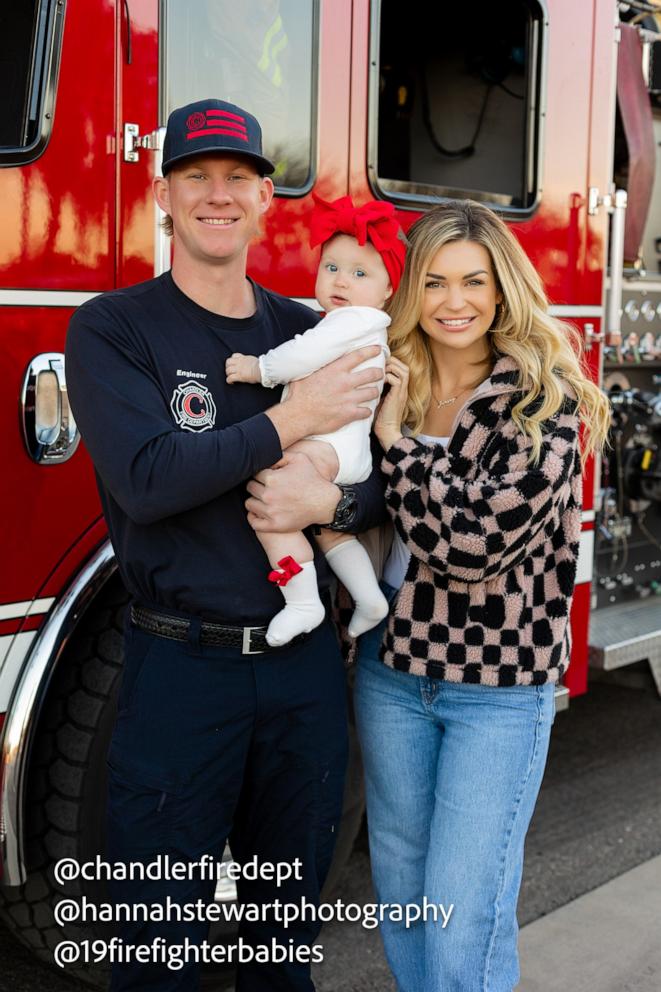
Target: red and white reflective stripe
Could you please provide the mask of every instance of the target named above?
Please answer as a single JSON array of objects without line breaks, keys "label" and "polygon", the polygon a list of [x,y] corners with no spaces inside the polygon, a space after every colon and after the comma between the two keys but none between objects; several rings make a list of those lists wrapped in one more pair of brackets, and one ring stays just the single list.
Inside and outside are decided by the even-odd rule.
[{"label": "red and white reflective stripe", "polygon": [[582,530],[579,543],[579,552],[577,565],[576,584],[590,582],[593,574],[594,542],[594,530]]},{"label": "red and white reflective stripe", "polygon": [[69,307],[77,307],[100,294],[100,292],[54,291],[0,289],[0,306],[12,306],[19,307],[24,306]]},{"label": "red and white reflective stripe", "polygon": [[51,607],[55,601],[55,597],[49,597],[27,601],[18,602],[0,605],[0,621],[22,618],[46,613]]},{"label": "red and white reflective stripe", "polygon": [[6,712],[14,689],[25,659],[36,635],[36,631],[32,630],[6,636],[0,636],[0,712]]}]

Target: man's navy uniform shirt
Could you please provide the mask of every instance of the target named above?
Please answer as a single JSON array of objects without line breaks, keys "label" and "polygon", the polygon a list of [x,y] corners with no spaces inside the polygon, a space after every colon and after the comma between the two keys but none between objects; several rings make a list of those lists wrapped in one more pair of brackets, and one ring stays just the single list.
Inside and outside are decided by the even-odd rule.
[{"label": "man's navy uniform shirt", "polygon": [[[180,291],[169,272],[151,281],[98,296],[78,309],[70,322],[66,350],[67,385],[74,415],[95,466],[102,505],[124,583],[136,602],[163,610],[252,625],[265,623],[283,606],[280,592],[266,577],[270,568],[265,554],[247,521],[245,482],[256,473],[276,463],[282,454],[278,433],[264,411],[278,402],[280,392],[251,384],[225,384],[225,360],[235,351],[258,356],[316,323],[320,317],[307,307],[253,284],[257,311],[249,318],[230,318],[207,311]],[[353,530],[363,530],[385,518],[380,472],[374,471],[368,481],[357,487],[358,513]],[[321,588],[328,586],[329,576],[324,560],[314,548]]]}]

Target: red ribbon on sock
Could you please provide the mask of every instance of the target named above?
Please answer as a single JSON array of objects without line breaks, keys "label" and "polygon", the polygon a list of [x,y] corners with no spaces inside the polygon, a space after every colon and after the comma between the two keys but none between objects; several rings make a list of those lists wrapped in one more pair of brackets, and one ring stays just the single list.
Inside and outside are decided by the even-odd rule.
[{"label": "red ribbon on sock", "polygon": [[268,574],[268,580],[281,587],[286,585],[294,576],[303,570],[293,557],[287,556],[278,561],[281,571],[273,570]]}]

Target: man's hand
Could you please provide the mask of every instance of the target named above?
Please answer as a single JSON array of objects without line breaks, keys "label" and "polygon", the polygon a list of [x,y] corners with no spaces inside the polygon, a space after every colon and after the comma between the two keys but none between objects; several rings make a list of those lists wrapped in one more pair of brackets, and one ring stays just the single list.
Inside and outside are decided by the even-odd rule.
[{"label": "man's hand", "polygon": [[258,358],[253,356],[247,356],[240,353],[234,353],[226,362],[226,383],[231,384],[236,382],[253,383],[261,383],[261,376]]},{"label": "man's hand", "polygon": [[355,371],[360,364],[379,355],[382,349],[378,344],[353,351],[304,378],[290,384],[290,392],[285,402],[266,411],[278,432],[283,450],[299,439],[310,435],[330,433],[354,421],[368,418],[371,412],[367,404],[378,397],[379,389],[375,384],[384,379],[381,369],[373,367]]},{"label": "man's hand", "polygon": [[342,491],[335,485],[327,481],[318,473],[310,459],[301,453],[285,453],[282,459],[272,468],[261,471],[246,485],[251,497],[245,503],[248,514],[248,521],[256,532],[276,532],[283,533],[301,530],[313,524],[325,524],[331,522]]}]

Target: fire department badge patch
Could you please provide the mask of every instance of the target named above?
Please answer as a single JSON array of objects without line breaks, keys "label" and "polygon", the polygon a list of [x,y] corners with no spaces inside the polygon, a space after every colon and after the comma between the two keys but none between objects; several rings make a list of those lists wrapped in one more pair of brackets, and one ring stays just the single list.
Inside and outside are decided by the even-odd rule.
[{"label": "fire department badge patch", "polygon": [[171,407],[176,423],[184,430],[199,432],[212,428],[215,424],[216,414],[216,407],[212,396],[207,387],[196,382],[188,381],[177,386],[173,393]]}]

